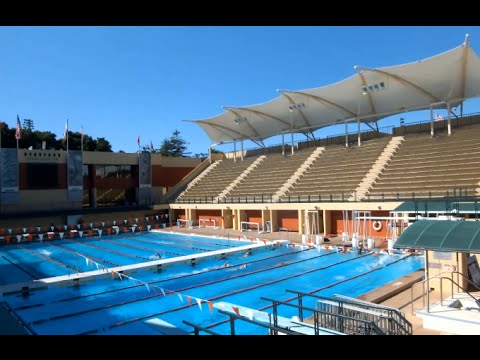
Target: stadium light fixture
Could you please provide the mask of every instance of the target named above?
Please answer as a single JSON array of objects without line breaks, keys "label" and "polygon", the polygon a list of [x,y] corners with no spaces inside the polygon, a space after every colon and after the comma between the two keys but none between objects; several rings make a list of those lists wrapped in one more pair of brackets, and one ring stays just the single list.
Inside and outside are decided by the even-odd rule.
[{"label": "stadium light fixture", "polygon": [[362,93],[363,95],[367,95],[369,93],[387,89],[384,81],[381,81],[381,82],[369,84],[362,86]]},{"label": "stadium light fixture", "polygon": [[306,107],[305,103],[296,103],[289,105],[290,112],[291,111],[293,111],[295,109],[302,109],[306,108]]},{"label": "stadium light fixture", "polygon": [[247,118],[245,117],[238,117],[234,119],[234,121],[238,126],[241,122],[242,123],[247,121]]}]

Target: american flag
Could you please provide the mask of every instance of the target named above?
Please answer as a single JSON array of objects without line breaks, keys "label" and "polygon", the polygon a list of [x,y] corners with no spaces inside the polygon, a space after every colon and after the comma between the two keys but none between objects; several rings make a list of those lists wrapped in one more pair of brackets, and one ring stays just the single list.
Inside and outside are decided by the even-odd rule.
[{"label": "american flag", "polygon": [[19,117],[17,114],[17,123],[15,135],[16,140],[19,140],[21,137],[21,129],[22,129]]},{"label": "american flag", "polygon": [[137,143],[139,147],[140,145],[140,135],[138,135],[137,139]]}]

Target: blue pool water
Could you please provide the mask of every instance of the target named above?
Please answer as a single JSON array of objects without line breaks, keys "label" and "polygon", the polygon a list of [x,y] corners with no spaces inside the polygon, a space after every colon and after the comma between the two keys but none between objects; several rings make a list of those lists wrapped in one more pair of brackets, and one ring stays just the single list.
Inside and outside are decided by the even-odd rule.
[{"label": "blue pool water", "polygon": [[194,237],[171,233],[150,232],[146,233],[117,235],[99,238],[85,238],[72,240],[68,239],[30,243],[21,243],[0,247],[0,285],[8,284],[55,276],[72,274],[92,270],[78,254],[83,255],[106,267],[113,267],[158,260],[160,255],[162,259],[245,245],[245,242],[234,240],[224,240],[216,238]]},{"label": "blue pool water", "polygon": [[[150,285],[148,289],[142,284],[127,280],[113,279],[108,274],[83,283],[79,286],[62,286],[32,291],[29,296],[23,297],[19,294],[6,295],[2,298],[21,320],[36,334],[159,334],[143,322],[153,318],[159,318],[189,332],[193,330],[181,320],[186,320],[204,326],[212,326],[211,330],[223,334],[231,334],[228,318],[217,311],[215,303],[226,302],[269,312],[271,303],[260,298],[264,297],[285,300],[292,299],[293,294],[286,292],[287,289],[326,295],[340,294],[355,297],[381,286],[413,271],[423,268],[423,258],[385,255],[326,252],[322,250],[272,246],[268,246],[264,249],[254,251],[249,257],[243,252],[229,256],[226,260],[214,259],[206,260],[193,265],[177,265],[158,271],[140,270],[130,276]],[[141,247],[157,247],[168,238],[179,239],[178,244],[185,248],[169,248],[173,252],[190,251],[193,247],[205,250],[212,247],[241,245],[245,243],[194,237],[188,238],[165,234],[160,235],[148,233],[135,238],[136,252],[129,247],[130,254],[149,259],[152,251],[141,252]],[[49,244],[28,244],[32,251],[55,251],[53,244],[91,254],[106,261],[118,264],[126,264],[141,261],[135,257],[118,258],[118,253],[109,251],[99,254],[101,248],[122,252],[124,244],[111,243],[112,238],[121,243],[118,237],[110,237],[105,240],[91,240],[88,244],[97,246],[93,248],[80,244],[63,243],[55,241]],[[266,329],[244,322],[236,321],[236,334],[266,334]],[[284,306],[279,308],[279,315],[289,318],[297,314],[294,308]],[[212,313],[204,301],[201,310],[194,298],[211,301],[214,305]],[[56,259],[70,265],[73,260],[55,253]],[[153,291],[152,286],[172,291],[171,295],[164,296],[161,291]],[[306,298],[303,304],[314,307],[314,299]],[[9,257],[16,253],[12,249],[6,247]],[[185,296],[190,296],[192,300],[190,304]]]}]

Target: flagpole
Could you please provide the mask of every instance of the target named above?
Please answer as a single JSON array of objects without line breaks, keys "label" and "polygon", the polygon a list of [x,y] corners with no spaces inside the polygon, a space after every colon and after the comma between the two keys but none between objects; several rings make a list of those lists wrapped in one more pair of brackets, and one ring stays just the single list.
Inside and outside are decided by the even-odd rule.
[{"label": "flagpole", "polygon": [[68,119],[67,117],[66,128],[66,138],[67,152],[67,156],[68,158],[69,143],[68,128]]},{"label": "flagpole", "polygon": [[[83,126],[82,124],[81,135],[81,151],[83,154],[83,136],[84,138],[83,130]],[[83,155],[82,156],[83,158]]]}]

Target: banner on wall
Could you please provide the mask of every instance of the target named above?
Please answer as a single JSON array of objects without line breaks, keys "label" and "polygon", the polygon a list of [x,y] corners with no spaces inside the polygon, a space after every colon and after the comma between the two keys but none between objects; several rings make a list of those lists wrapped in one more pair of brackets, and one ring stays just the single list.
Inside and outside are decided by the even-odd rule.
[{"label": "banner on wall", "polygon": [[19,188],[19,181],[18,174],[19,176],[18,161],[18,153],[17,149],[2,148],[0,151],[0,160],[1,182],[1,193],[14,192],[18,192]]},{"label": "banner on wall", "polygon": [[142,188],[151,188],[151,154],[146,152],[142,152],[144,153],[140,153],[139,160],[139,187]]},{"label": "banner on wall", "polygon": [[68,190],[83,190],[83,166],[82,151],[69,151],[67,159],[67,172],[68,186]]}]

